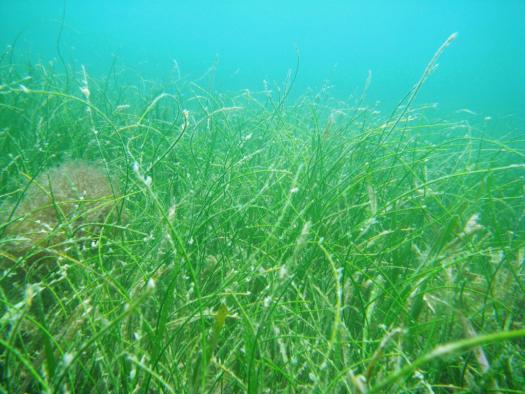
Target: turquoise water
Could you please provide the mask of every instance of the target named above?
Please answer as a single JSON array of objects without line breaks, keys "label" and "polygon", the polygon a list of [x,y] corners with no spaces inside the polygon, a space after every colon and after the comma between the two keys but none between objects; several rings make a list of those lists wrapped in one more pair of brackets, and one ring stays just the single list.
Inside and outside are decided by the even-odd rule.
[{"label": "turquoise water", "polygon": [[289,71],[296,68],[298,52],[300,63],[292,95],[298,96],[308,91],[327,91],[330,95],[343,99],[359,96],[370,70],[372,80],[365,104],[378,106],[385,111],[390,111],[417,80],[434,52],[451,33],[458,32],[458,37],[439,61],[439,68],[427,82],[418,99],[418,103],[436,103],[447,113],[467,108],[484,117],[524,116],[525,106],[525,2],[520,0],[494,1],[273,1],[99,1],[5,0],[0,3],[2,19],[0,46],[14,45],[14,57],[17,62],[47,62],[60,56],[76,71],[84,64],[92,76],[106,76],[114,60],[118,66],[133,70],[138,78],[161,80],[178,74],[220,91],[261,90],[265,81],[282,85]]},{"label": "turquoise water", "polygon": [[525,26],[525,1],[266,1],[0,0],[0,393],[427,393],[519,393],[525,386]]}]

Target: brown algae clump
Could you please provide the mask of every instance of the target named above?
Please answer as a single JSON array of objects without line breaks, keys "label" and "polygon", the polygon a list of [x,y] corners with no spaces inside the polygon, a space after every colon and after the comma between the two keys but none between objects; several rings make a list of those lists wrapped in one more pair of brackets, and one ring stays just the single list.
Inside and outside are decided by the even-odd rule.
[{"label": "brown algae clump", "polygon": [[[11,220],[5,230],[6,248],[13,257],[19,257],[30,253],[27,257],[32,260],[36,257],[45,257],[54,252],[66,252],[75,244],[88,240],[92,240],[100,233],[101,225],[107,222],[110,215],[115,215],[118,193],[118,187],[110,181],[106,172],[102,166],[84,161],[79,160],[66,162],[57,167],[49,169],[32,180],[23,197],[16,208]],[[15,205],[4,207],[7,214],[11,212]]]}]

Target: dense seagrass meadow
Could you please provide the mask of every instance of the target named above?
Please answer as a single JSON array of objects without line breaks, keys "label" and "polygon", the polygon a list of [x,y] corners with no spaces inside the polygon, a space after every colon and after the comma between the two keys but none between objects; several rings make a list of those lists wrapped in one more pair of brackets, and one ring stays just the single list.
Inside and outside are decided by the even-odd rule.
[{"label": "dense seagrass meadow", "polygon": [[341,102],[320,91],[292,99],[288,96],[294,79],[256,91],[221,93],[184,79],[156,81],[125,77],[115,68],[104,78],[91,77],[85,68],[64,68],[51,64],[12,65],[4,55],[0,67],[0,391],[10,393],[36,392],[103,393],[206,393],[391,393],[521,393],[525,385],[525,232],[524,221],[525,131],[502,121],[479,118],[466,113],[438,116],[433,106],[416,105],[415,97],[433,67],[432,62],[415,87],[390,115],[364,105],[363,97]]}]

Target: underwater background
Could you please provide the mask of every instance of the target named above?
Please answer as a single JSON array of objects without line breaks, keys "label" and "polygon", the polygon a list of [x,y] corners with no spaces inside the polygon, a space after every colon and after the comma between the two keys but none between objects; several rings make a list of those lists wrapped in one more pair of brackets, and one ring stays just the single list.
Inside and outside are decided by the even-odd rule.
[{"label": "underwater background", "polygon": [[0,0],[0,393],[405,393],[525,393],[525,1],[290,1]]},{"label": "underwater background", "polygon": [[377,105],[380,111],[390,112],[414,84],[437,48],[454,31],[459,36],[439,61],[439,69],[429,78],[417,99],[417,103],[438,103],[437,110],[449,114],[455,111],[467,109],[482,117],[523,119],[525,112],[525,0],[402,1],[190,1],[130,0],[123,1],[1,0],[0,47],[13,46],[11,55],[19,61],[65,64],[77,71],[82,64],[93,77],[108,75],[112,65],[128,69],[133,77],[158,80],[182,76],[217,91],[262,90],[264,82],[281,84],[289,73],[298,71],[291,97],[296,97],[308,92],[328,92],[331,96],[342,99],[359,97],[371,71],[371,82],[365,105]]}]

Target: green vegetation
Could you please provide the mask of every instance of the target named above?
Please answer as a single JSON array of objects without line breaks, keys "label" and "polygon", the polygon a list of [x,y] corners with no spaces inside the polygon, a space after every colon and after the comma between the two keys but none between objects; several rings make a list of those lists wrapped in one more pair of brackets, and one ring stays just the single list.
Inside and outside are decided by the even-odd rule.
[{"label": "green vegetation", "polygon": [[[279,90],[222,95],[186,81],[156,83],[138,80],[129,86],[115,70],[104,80],[91,79],[84,70],[66,83],[51,66],[2,64],[0,74],[0,197],[2,201],[0,228],[0,391],[11,392],[350,392],[519,392],[525,385],[525,273],[524,182],[525,134],[502,129],[498,135],[489,133],[484,122],[429,120],[431,108],[410,106],[420,85],[390,117],[356,103],[334,101],[322,94],[305,96],[290,104],[288,84]],[[87,234],[71,231],[74,218],[60,210],[59,191],[48,191],[43,208],[57,212],[46,244],[38,243],[21,253],[9,247],[19,241],[15,229],[34,183],[55,185],[46,169],[81,160],[90,162],[119,185],[113,189],[119,211],[91,217],[98,231]],[[99,180],[86,172],[86,185]],[[39,270],[52,257],[52,269]]]}]

